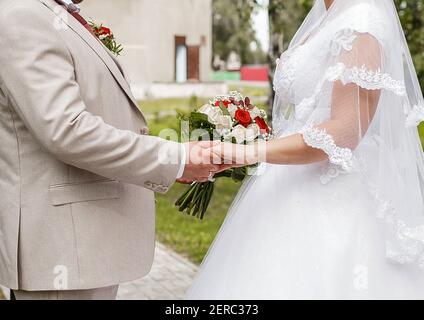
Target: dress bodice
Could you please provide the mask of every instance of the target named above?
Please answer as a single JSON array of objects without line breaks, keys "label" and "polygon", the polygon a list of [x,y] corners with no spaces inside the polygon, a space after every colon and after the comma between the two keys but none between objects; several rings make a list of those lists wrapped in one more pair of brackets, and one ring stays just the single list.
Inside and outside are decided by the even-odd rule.
[{"label": "dress bodice", "polygon": [[288,103],[296,105],[303,99],[309,96],[319,78],[319,66],[316,62],[318,58],[310,53],[311,42],[306,44],[291,48],[284,52],[279,60],[277,60],[277,70],[274,84],[276,93],[279,97],[283,99]]},{"label": "dress bodice", "polygon": [[316,90],[319,83],[326,68],[323,62],[328,52],[326,46],[330,45],[323,38],[320,33],[318,33],[302,45],[296,46],[285,51],[277,61],[277,67],[274,82],[274,89],[280,106],[279,110],[275,110],[273,127],[277,135],[288,135],[302,128],[305,124],[304,120],[313,110],[310,108],[305,110],[304,106]]}]

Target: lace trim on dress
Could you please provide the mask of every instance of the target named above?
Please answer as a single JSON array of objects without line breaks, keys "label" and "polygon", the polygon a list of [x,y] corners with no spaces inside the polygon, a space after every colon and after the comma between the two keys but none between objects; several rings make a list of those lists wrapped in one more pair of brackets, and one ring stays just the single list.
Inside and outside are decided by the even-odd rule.
[{"label": "lace trim on dress", "polygon": [[386,244],[386,254],[387,258],[395,263],[402,264],[408,264],[417,263],[420,268],[424,270],[424,225],[419,225],[412,228],[407,225],[403,220],[396,218],[396,211],[391,202],[389,201],[385,201],[378,191],[372,188],[371,191],[378,205],[377,213],[377,217],[385,222],[386,228],[386,233],[390,235]]},{"label": "lace trim on dress", "polygon": [[382,73],[380,69],[375,71],[369,70],[364,66],[360,68],[356,67],[350,68],[346,68],[343,64],[344,70],[339,78],[344,84],[350,83],[354,83],[363,88],[369,90],[380,90],[384,89],[392,92],[399,96],[405,96],[407,91],[405,85],[404,81],[397,80],[393,79],[390,75],[386,73]]},{"label": "lace trim on dress", "polygon": [[323,150],[328,156],[331,163],[340,166],[347,172],[351,172],[354,168],[354,158],[352,150],[345,148],[338,147],[335,142],[332,136],[324,129],[320,129],[311,125],[307,125],[301,132],[301,133],[306,144],[314,148]]},{"label": "lace trim on dress", "polygon": [[407,94],[406,88],[403,81],[395,80],[388,73],[383,73],[379,70],[375,71],[369,70],[364,66],[360,68],[356,67],[348,68],[343,63],[339,63],[329,68],[328,68],[321,82],[317,86],[312,96],[304,99],[296,106],[296,119],[306,121],[316,105],[326,82],[334,82],[340,80],[343,84],[354,83],[360,87],[369,90],[381,90],[383,89],[394,93],[399,96],[406,96]]}]

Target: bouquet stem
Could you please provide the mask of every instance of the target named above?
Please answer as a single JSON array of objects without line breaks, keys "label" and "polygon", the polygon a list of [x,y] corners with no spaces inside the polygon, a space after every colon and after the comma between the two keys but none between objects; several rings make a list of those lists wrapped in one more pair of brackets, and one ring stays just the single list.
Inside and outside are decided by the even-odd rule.
[{"label": "bouquet stem", "polygon": [[[214,182],[194,182],[188,189],[176,202],[175,204],[179,209],[180,212],[185,212],[189,215],[196,217],[202,220],[207,210],[214,192],[215,185]],[[232,178],[236,182],[242,182],[247,175],[247,168],[238,168],[230,169],[215,175],[215,179],[224,178]]]},{"label": "bouquet stem", "polygon": [[179,198],[175,204],[179,209],[180,212],[186,212],[187,214],[200,219],[203,219],[211,200],[214,190],[214,182],[204,182],[202,183],[198,182],[192,184],[188,190]]}]

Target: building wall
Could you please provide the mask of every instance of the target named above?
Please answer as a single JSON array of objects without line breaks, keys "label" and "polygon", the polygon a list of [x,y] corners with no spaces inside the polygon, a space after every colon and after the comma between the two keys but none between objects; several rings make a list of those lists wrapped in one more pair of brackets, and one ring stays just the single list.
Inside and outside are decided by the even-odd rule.
[{"label": "building wall", "polygon": [[125,48],[120,59],[128,76],[133,84],[139,84],[155,82],[175,82],[175,36],[187,36],[187,45],[201,45],[200,54],[200,81],[209,81],[212,50],[212,0],[85,0],[81,5],[84,17],[93,19],[97,23],[103,23],[112,29],[119,43],[123,44]]}]

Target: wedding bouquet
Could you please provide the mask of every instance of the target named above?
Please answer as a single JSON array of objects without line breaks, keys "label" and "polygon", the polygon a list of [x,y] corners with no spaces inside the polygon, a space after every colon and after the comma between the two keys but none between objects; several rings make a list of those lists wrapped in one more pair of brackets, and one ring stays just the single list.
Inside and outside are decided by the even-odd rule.
[{"label": "wedding bouquet", "polygon": [[[204,141],[206,135],[207,140],[218,140],[224,142],[238,144],[250,144],[260,140],[269,140],[271,136],[271,130],[266,121],[267,115],[265,111],[260,109],[254,105],[248,97],[244,98],[240,93],[231,91],[229,95],[221,96],[216,97],[196,111],[187,116],[180,116],[180,120],[189,123],[188,132],[184,133],[190,136],[194,133],[202,132],[201,137]],[[189,188],[175,203],[180,212],[185,212],[190,215],[203,219],[211,200],[214,190],[214,183],[217,178],[226,177],[231,178],[237,182],[243,181],[245,177],[251,174],[250,170],[253,166],[229,169],[214,176],[214,180],[206,182],[195,182]]]}]

